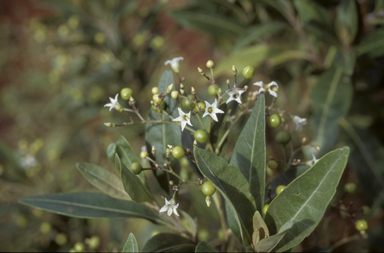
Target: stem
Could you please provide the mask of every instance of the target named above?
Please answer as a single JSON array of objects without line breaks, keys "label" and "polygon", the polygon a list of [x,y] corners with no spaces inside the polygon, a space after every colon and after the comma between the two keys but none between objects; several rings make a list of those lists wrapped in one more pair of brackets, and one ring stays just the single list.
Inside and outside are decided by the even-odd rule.
[{"label": "stem", "polygon": [[220,193],[217,190],[216,192],[212,197],[216,207],[220,220],[221,226],[223,233],[224,237],[224,241],[222,244],[221,252],[225,252],[225,246],[228,240],[228,236],[226,232],[227,231],[227,227],[226,222],[222,208],[222,204],[221,197]]},{"label": "stem", "polygon": [[200,116],[197,114],[196,115],[196,116],[200,124],[205,131],[206,129],[202,121]]},{"label": "stem", "polygon": [[222,137],[217,146],[216,149],[215,153],[218,155],[218,153],[225,140],[232,128],[234,126],[244,113],[245,112],[241,112],[235,120],[227,130]]}]

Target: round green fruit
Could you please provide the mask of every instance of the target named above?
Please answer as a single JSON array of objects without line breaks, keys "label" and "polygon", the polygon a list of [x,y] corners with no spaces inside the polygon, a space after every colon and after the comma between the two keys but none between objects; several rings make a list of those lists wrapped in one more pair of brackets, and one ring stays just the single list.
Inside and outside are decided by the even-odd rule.
[{"label": "round green fruit", "polygon": [[[206,107],[205,103],[201,102],[198,102],[198,104],[203,112],[204,110],[205,112]],[[199,112],[199,109],[197,105],[196,105],[194,109],[194,111]]]},{"label": "round green fruit", "polygon": [[201,143],[203,143],[207,142],[209,135],[207,131],[203,129],[197,129],[199,130],[195,131],[194,136],[197,141]]},{"label": "round green fruit", "polygon": [[85,249],[85,245],[83,243],[79,242],[78,242],[74,245],[73,249],[74,247],[75,252],[83,252]]},{"label": "round green fruit", "polygon": [[126,100],[130,99],[128,98],[131,97],[133,93],[132,89],[128,88],[123,88],[120,92],[121,97],[125,100]]},{"label": "round green fruit", "polygon": [[147,151],[143,151],[140,153],[140,157],[143,159],[146,159],[148,155],[148,152]]},{"label": "round green fruit", "polygon": [[141,164],[140,164],[136,162],[134,163],[132,163],[130,168],[131,170],[134,174],[140,174],[142,169],[142,168]]},{"label": "round green fruit", "polygon": [[203,183],[201,189],[204,195],[208,196],[212,196],[216,191],[216,189],[214,185],[209,181],[207,181]]},{"label": "round green fruit", "polygon": [[181,106],[185,109],[191,109],[195,107],[195,103],[191,101],[194,101],[195,99],[194,95],[190,94],[192,95],[188,95],[188,97],[192,100],[189,100],[185,98],[181,100]]},{"label": "round green fruit", "polygon": [[270,160],[268,163],[268,165],[267,165],[269,168],[274,170],[275,169],[278,167],[278,163],[274,160]]},{"label": "round green fruit", "polygon": [[249,79],[254,75],[255,71],[254,67],[250,66],[252,65],[247,65],[247,66],[243,68],[242,72],[242,76],[246,79]]},{"label": "round green fruit", "polygon": [[262,210],[262,211],[265,216],[269,207],[269,204],[265,204]]},{"label": "round green fruit", "polygon": [[215,87],[213,84],[209,86],[208,89],[208,94],[212,96],[216,96],[217,94],[217,90],[216,90],[217,88],[218,90],[218,86],[216,84],[216,89],[215,88]]},{"label": "round green fruit", "polygon": [[208,68],[212,68],[214,66],[214,62],[212,60],[208,60],[206,64],[206,65]]},{"label": "round green fruit", "polygon": [[165,102],[164,104],[163,100],[158,108],[154,105],[151,106],[153,110],[157,112],[159,110],[157,109],[162,110],[163,110],[165,106]]},{"label": "round green fruit", "polygon": [[100,237],[98,236],[93,236],[89,239],[88,243],[90,248],[96,250],[94,249],[98,249],[101,243]]},{"label": "round green fruit", "polygon": [[61,246],[66,244],[67,242],[67,238],[66,234],[62,233],[58,233],[55,238],[55,242],[59,245]]},{"label": "round green fruit", "polygon": [[358,220],[355,225],[356,229],[359,231],[363,231],[368,229],[368,224],[366,220],[362,219],[360,220]]},{"label": "round green fruit", "polygon": [[185,168],[189,168],[190,166],[190,165],[189,161],[187,157],[183,157],[180,161],[181,167]]},{"label": "round green fruit", "polygon": [[276,194],[278,195],[287,187],[284,185],[279,185],[276,189]]},{"label": "round green fruit", "polygon": [[275,137],[275,141],[280,144],[285,145],[289,143],[291,139],[291,136],[289,132],[285,131],[281,131],[277,133]]},{"label": "round green fruit", "polygon": [[181,146],[177,146],[173,148],[172,151],[172,155],[177,159],[178,159],[182,158],[185,154],[184,150]]},{"label": "round green fruit", "polygon": [[344,190],[346,193],[353,194],[356,190],[356,184],[352,183],[348,183],[344,185]]},{"label": "round green fruit", "polygon": [[269,117],[268,122],[269,126],[275,128],[281,125],[281,119],[279,115],[277,114],[273,114]]}]

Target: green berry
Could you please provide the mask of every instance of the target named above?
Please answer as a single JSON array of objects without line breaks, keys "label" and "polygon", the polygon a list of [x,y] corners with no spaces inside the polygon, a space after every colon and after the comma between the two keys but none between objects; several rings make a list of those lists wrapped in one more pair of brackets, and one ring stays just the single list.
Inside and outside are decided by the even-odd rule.
[{"label": "green berry", "polygon": [[362,206],[362,213],[365,215],[369,215],[370,213],[370,207],[368,206]]},{"label": "green berry", "polygon": [[208,88],[208,94],[212,96],[216,96],[217,95],[217,91],[216,90],[217,88],[218,89],[217,85],[216,84],[216,89],[215,89],[215,86],[214,85],[210,85]]},{"label": "green berry", "polygon": [[274,160],[270,160],[268,163],[268,165],[267,165],[269,168],[274,170],[275,169],[278,167],[278,163]]},{"label": "green berry", "polygon": [[[198,102],[198,104],[203,112],[204,110],[205,112],[206,107],[205,103],[201,102]],[[197,105],[196,105],[194,109],[194,111],[199,112],[199,109]]]},{"label": "green berry", "polygon": [[142,168],[141,164],[140,164],[136,162],[134,163],[132,163],[130,168],[133,173],[138,175],[139,174],[141,173]]},{"label": "green berry", "polygon": [[154,105],[151,106],[153,110],[157,112],[159,107],[159,110],[163,110],[165,106],[165,102],[164,104],[163,100],[158,108]]},{"label": "green berry", "polygon": [[280,144],[285,145],[289,143],[291,139],[291,136],[289,132],[285,131],[281,131],[277,133],[275,137],[275,141]]},{"label": "green berry", "polygon": [[195,99],[194,95],[190,94],[192,95],[188,95],[188,97],[192,100],[189,100],[185,98],[181,100],[181,105],[184,109],[188,109],[189,110],[195,107],[195,103],[191,101],[194,101]]},{"label": "green berry", "polygon": [[276,189],[276,194],[278,195],[287,187],[284,185],[279,185]]},{"label": "green berry", "polygon": [[62,233],[58,233],[55,238],[55,242],[59,245],[61,246],[66,244],[67,242],[67,238],[66,234]]},{"label": "green berry", "polygon": [[216,189],[214,185],[209,181],[207,181],[203,183],[201,189],[204,195],[208,196],[212,196],[216,191]]},{"label": "green berry", "polygon": [[159,96],[160,95],[156,94],[152,96],[152,98],[154,102],[159,104],[160,102],[161,104],[162,100]]},{"label": "green berry", "polygon": [[157,87],[153,87],[151,91],[153,95],[159,94],[159,88]]},{"label": "green berry", "polygon": [[177,146],[173,148],[172,151],[172,155],[177,159],[178,159],[182,158],[185,154],[184,150],[181,146]]},{"label": "green berry", "polygon": [[42,224],[41,222],[40,228],[40,232],[44,234],[46,234],[50,232],[51,230],[51,225],[47,222],[43,222]]},{"label": "green berry", "polygon": [[182,157],[180,161],[181,167],[185,168],[189,168],[190,166],[190,164],[188,158],[184,157],[183,158]]},{"label": "green berry", "polygon": [[269,126],[275,128],[281,125],[281,119],[279,115],[277,114],[273,114],[269,117],[268,122]]},{"label": "green berry", "polygon": [[148,155],[148,152],[147,151],[143,151],[140,153],[140,157],[143,159],[146,159]]},{"label": "green berry", "polygon": [[250,66],[252,65],[247,65],[247,66],[243,68],[242,72],[242,76],[246,79],[249,79],[254,75],[255,71],[254,67]]},{"label": "green berry", "polygon": [[212,68],[214,66],[214,62],[212,60],[208,60],[206,64],[207,68]]},{"label": "green berry", "polygon": [[359,231],[363,231],[368,229],[368,224],[366,220],[362,219],[360,220],[358,220],[355,225],[356,229]]},{"label": "green berry", "polygon": [[209,135],[207,131],[203,129],[197,129],[199,130],[195,131],[194,136],[197,141],[201,143],[203,143],[207,142]]},{"label": "green berry", "polygon": [[132,89],[128,88],[123,88],[120,92],[121,97],[125,100],[126,100],[130,99],[128,98],[131,97],[133,93]]},{"label": "green berry", "polygon": [[209,236],[209,231],[205,229],[200,229],[198,232],[198,238],[200,241],[204,241],[208,240]]},{"label": "green berry", "polygon": [[346,193],[353,194],[356,190],[356,184],[352,183],[348,183],[344,185],[344,190]]},{"label": "green berry", "polygon": [[83,243],[79,242],[78,242],[73,246],[75,247],[73,247],[76,252],[83,252],[85,249],[85,245]]},{"label": "green berry", "polygon": [[88,244],[91,249],[95,249],[99,248],[100,244],[101,244],[100,237],[98,236],[93,236],[89,239]]},{"label": "green berry", "polygon": [[269,204],[265,204],[262,210],[262,211],[265,216],[269,207]]}]

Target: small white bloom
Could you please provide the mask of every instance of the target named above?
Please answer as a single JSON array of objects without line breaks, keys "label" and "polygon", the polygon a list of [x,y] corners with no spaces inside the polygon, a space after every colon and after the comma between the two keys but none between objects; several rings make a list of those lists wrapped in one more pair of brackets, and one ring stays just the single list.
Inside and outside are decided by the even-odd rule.
[{"label": "small white bloom", "polygon": [[176,205],[174,199],[171,199],[169,202],[165,197],[165,205],[159,210],[160,214],[162,212],[167,212],[168,217],[169,216],[173,213],[178,216],[180,215],[178,214],[176,209],[178,208],[179,204]]},{"label": "small white bloom", "polygon": [[255,83],[252,85],[258,86],[261,88],[256,92],[254,94],[255,96],[260,93],[264,91],[268,91],[271,96],[277,97],[277,93],[276,92],[272,90],[272,86],[276,86],[278,89],[278,85],[277,83],[273,81],[268,84],[269,85],[263,85],[265,84],[261,81]]},{"label": "small white bloom", "polygon": [[37,161],[35,157],[31,154],[27,154],[26,156],[20,158],[20,161],[21,165],[24,169],[28,169],[37,165]]},{"label": "small white bloom", "polygon": [[191,112],[190,112],[186,114],[179,108],[178,109],[179,113],[179,117],[172,120],[175,121],[179,121],[181,122],[181,126],[182,130],[183,131],[187,123],[188,124],[191,126],[192,126],[191,121],[190,123]]},{"label": "small white bloom", "polygon": [[204,113],[203,117],[204,117],[208,115],[212,117],[211,118],[217,122],[218,122],[218,120],[216,114],[217,113],[223,113],[225,112],[217,108],[217,99],[215,99],[215,101],[212,105],[205,101],[206,107],[205,113]]},{"label": "small white bloom", "polygon": [[294,115],[293,120],[296,125],[296,131],[302,131],[302,126],[307,124],[307,119],[305,118],[301,118],[297,116],[295,116]]},{"label": "small white bloom", "polygon": [[240,97],[241,99],[241,94],[245,92],[245,90],[243,90],[235,89],[235,90],[228,92],[229,97],[226,103],[228,104],[230,102],[234,100],[240,104],[242,104],[241,100]]},{"label": "small white bloom", "polygon": [[118,95],[120,94],[116,94],[115,99],[111,98],[111,97],[109,98],[111,103],[105,104],[104,107],[110,107],[109,111],[111,111],[113,109],[117,107],[121,107],[118,101]]},{"label": "small white bloom", "polygon": [[166,65],[170,64],[172,69],[175,73],[179,73],[179,62],[180,60],[184,60],[183,57],[176,57],[171,60],[168,60],[163,64]]},{"label": "small white bloom", "polygon": [[307,162],[307,165],[312,166],[316,163],[317,163],[319,159],[316,159],[315,155],[313,154],[312,153],[313,159],[312,160]]}]

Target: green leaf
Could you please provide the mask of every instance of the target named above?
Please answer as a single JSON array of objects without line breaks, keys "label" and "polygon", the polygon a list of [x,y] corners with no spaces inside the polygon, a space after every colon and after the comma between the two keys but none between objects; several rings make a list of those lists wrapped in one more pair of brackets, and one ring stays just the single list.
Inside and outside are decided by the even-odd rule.
[{"label": "green leaf", "polygon": [[[150,151],[152,146],[154,146],[156,150],[156,160],[161,167],[166,162],[165,153],[168,145],[177,146],[182,146],[181,139],[181,130],[180,126],[171,124],[149,123],[146,126],[146,130],[145,139],[147,143],[147,147]],[[168,194],[172,194],[172,189],[169,183],[170,180],[174,181],[176,185],[179,179],[161,170],[154,170],[154,173],[160,185]],[[158,86],[160,93],[166,94],[167,87],[174,82],[172,71],[167,70],[163,74]],[[171,115],[174,119],[178,117],[177,104],[176,100],[167,95],[164,99],[167,113]],[[180,169],[179,161],[171,156],[171,167],[177,174]],[[148,120],[159,120],[159,114],[151,109],[148,116]],[[166,113],[162,112],[161,115],[162,119],[166,121],[173,121]]]},{"label": "green leaf", "polygon": [[249,183],[250,187],[250,191],[254,199],[259,212],[262,213],[262,209],[264,205],[266,160],[265,135],[265,104],[264,95],[260,95],[247,122],[240,135],[237,141],[231,158],[230,163],[239,169]]},{"label": "green leaf", "polygon": [[295,0],[293,3],[297,11],[300,18],[304,24],[314,20],[323,24],[330,28],[332,28],[332,19],[328,12],[325,8],[318,4],[314,1],[310,0],[303,1],[299,0]]},{"label": "green leaf", "polygon": [[272,251],[275,246],[281,241],[286,234],[289,229],[293,226],[293,222],[289,222],[283,227],[282,228],[278,233],[278,234],[265,238],[259,241],[255,248],[256,252],[268,252]]},{"label": "green leaf", "polygon": [[115,164],[115,159],[116,147],[116,143],[112,143],[108,146],[107,151],[107,156],[109,160],[112,164]]},{"label": "green leaf", "polygon": [[349,147],[343,147],[343,148],[332,151],[320,159],[316,164],[286,187],[271,203],[265,216],[265,220],[271,234],[276,234],[279,230],[293,222],[293,227],[287,231],[287,233],[279,243],[275,249],[279,252],[288,250],[298,244],[314,230],[322,218],[328,205],[335,193],[338,184],[347,162],[349,153]]},{"label": "green leaf", "polygon": [[[315,156],[321,156],[332,149],[338,135],[339,129],[338,122],[339,118],[345,116],[348,112],[351,104],[353,91],[352,89],[350,77],[345,74],[341,68],[332,68],[321,75],[317,84],[312,91],[311,96],[313,103],[313,108],[312,125],[315,131],[315,136],[311,144],[320,146],[320,152],[315,151]],[[307,157],[310,157],[308,148],[306,150]],[[309,150],[312,154],[313,149]]]},{"label": "green leaf", "polygon": [[211,246],[205,241],[201,241],[201,243],[200,241],[196,247],[195,252],[219,252]]},{"label": "green leaf", "polygon": [[101,167],[92,164],[86,163],[77,163],[77,168],[90,183],[97,188],[103,192],[113,197],[121,199],[125,199],[130,200],[130,198],[125,191],[122,183],[119,177],[116,175]]},{"label": "green leaf", "polygon": [[366,53],[371,57],[378,57],[384,54],[384,28],[382,28],[376,30],[368,36],[362,40],[360,44],[357,47],[358,56],[359,55],[366,54]]},{"label": "green leaf", "polygon": [[133,233],[130,233],[128,238],[125,244],[122,252],[139,252],[138,247],[138,246],[135,236],[134,237]]},{"label": "green leaf", "polygon": [[[144,185],[138,176],[133,173],[130,169],[130,168],[125,167],[125,165],[121,166],[120,160],[118,155],[116,153],[116,164],[115,166],[120,169],[122,183],[125,190],[132,199],[133,201],[137,203],[146,202],[150,202],[154,200],[152,195],[150,192]],[[143,170],[141,173],[144,174]]]},{"label": "green leaf", "polygon": [[241,235],[245,246],[249,246],[252,242],[251,238],[253,230],[252,225],[252,218],[256,209],[253,198],[250,192],[248,182],[236,167],[230,164],[228,164],[226,160],[213,154],[208,151],[195,147],[194,150],[194,155],[199,169],[204,176],[209,179],[219,192],[222,194],[233,213],[240,228]]},{"label": "green leaf", "polygon": [[344,44],[350,45],[353,41],[356,36],[358,28],[358,12],[355,1],[346,0],[342,0],[338,6],[337,9],[337,16],[336,23],[337,33],[342,41],[344,41]]},{"label": "green leaf", "polygon": [[63,193],[43,195],[25,197],[19,200],[20,203],[55,213],[72,217],[81,218],[143,218],[155,223],[163,223],[159,215],[151,209],[143,205],[130,201],[116,199],[104,194],[94,193],[87,193],[77,192],[75,193]]},{"label": "green leaf", "polygon": [[193,237],[196,237],[197,233],[197,225],[195,220],[187,213],[183,211],[181,211],[182,217],[184,218],[187,223],[187,224],[182,223],[187,230]]},{"label": "green leaf", "polygon": [[259,212],[257,211],[256,211],[253,217],[253,229],[252,240],[254,247],[260,240],[260,238],[263,239],[267,237],[269,237],[269,232],[268,228]]},{"label": "green leaf", "polygon": [[142,250],[142,252],[175,252],[179,251],[183,252],[190,251],[194,252],[196,246],[193,242],[186,238],[179,235],[168,233],[160,233],[149,239],[146,243]]}]

